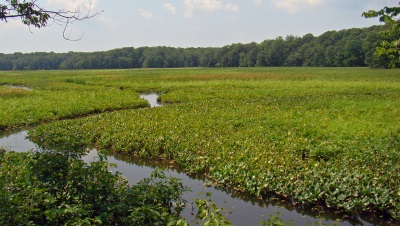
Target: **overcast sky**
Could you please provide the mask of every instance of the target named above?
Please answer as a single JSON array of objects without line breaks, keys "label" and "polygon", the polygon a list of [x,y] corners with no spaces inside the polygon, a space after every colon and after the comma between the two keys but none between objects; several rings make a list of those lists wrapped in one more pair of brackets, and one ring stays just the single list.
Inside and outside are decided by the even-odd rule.
[{"label": "overcast sky", "polygon": [[[366,19],[360,16],[365,11],[372,9],[380,9],[384,6],[395,6],[400,0],[92,0],[92,8],[101,14],[91,19],[75,23],[67,28],[67,32],[72,39],[82,37],[81,41],[66,41],[63,37],[64,27],[56,24],[40,29],[25,27],[19,20],[0,21],[0,53],[27,52],[37,52],[100,51],[126,47],[157,46],[186,47],[219,47],[235,43],[261,42],[266,39],[273,39],[279,36],[285,37],[289,35],[302,36],[309,33],[317,36],[327,31],[367,27],[372,25],[379,24],[378,19]],[[88,0],[37,0],[38,4],[49,9],[59,9],[74,10],[78,6],[82,12],[87,12]],[[0,4],[5,2],[0,0]]]}]

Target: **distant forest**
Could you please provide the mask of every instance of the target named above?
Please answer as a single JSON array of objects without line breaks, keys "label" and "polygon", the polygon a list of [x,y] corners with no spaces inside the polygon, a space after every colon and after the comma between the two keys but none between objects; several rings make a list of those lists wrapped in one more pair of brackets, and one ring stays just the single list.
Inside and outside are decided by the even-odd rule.
[{"label": "distant forest", "polygon": [[365,28],[356,28],[337,31],[329,31],[317,37],[311,34],[307,34],[302,37],[293,36],[279,37],[272,40],[266,40],[260,43],[233,44],[222,47],[181,48],[165,47],[143,47],[137,48],[129,47],[107,51],[87,53],[81,52],[56,53],[52,52],[48,53],[43,52],[27,53],[0,54],[0,70],[43,70],[66,69],[115,69],[138,68],[166,68],[189,67],[270,67],[293,66],[328,67],[361,67],[366,66],[376,68],[388,68],[389,60],[382,56],[378,57],[375,53],[375,49],[383,40],[392,41],[400,38],[400,37],[388,37],[382,34],[386,28],[382,25]]}]

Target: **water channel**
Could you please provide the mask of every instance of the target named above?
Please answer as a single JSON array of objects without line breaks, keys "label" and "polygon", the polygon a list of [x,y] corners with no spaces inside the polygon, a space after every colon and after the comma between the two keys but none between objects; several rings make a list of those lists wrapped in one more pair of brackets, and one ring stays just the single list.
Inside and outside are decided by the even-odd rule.
[{"label": "water channel", "polygon": [[[331,225],[337,224],[342,225],[391,225],[382,220],[364,220],[369,216],[360,216],[352,218],[330,212],[321,213],[317,213],[309,209],[303,209],[294,207],[290,204],[276,199],[265,201],[252,198],[245,194],[236,192],[222,190],[222,189],[206,186],[207,182],[203,180],[192,178],[176,169],[166,169],[166,175],[176,177],[182,180],[183,185],[190,187],[192,191],[185,194],[184,198],[188,201],[188,205],[182,213],[183,217],[194,224],[195,216],[190,203],[194,202],[196,198],[209,198],[204,195],[208,192],[212,192],[212,200],[219,206],[230,212],[228,219],[235,225],[259,225],[260,221],[268,219],[272,215],[277,216],[281,219],[287,222],[291,222],[295,225],[314,225],[316,222]],[[142,179],[150,176],[154,169],[160,166],[159,162],[144,161],[140,159],[135,159],[125,155],[115,155],[108,158],[109,162],[117,164],[117,167],[111,170],[121,172],[130,183],[134,184]],[[8,151],[25,152],[39,147],[27,139],[27,130],[7,132],[0,132],[0,146]],[[140,97],[149,101],[151,107],[158,107],[162,106],[157,100],[158,95],[154,94],[143,94]],[[92,161],[97,156],[97,152],[94,150],[84,157],[85,161]],[[339,224],[335,219],[340,219]]]},{"label": "water channel", "polygon": [[0,85],[1,86],[8,88],[12,88],[15,89],[13,88],[18,89],[27,90],[28,91],[33,90],[31,88],[23,86],[9,85]]}]

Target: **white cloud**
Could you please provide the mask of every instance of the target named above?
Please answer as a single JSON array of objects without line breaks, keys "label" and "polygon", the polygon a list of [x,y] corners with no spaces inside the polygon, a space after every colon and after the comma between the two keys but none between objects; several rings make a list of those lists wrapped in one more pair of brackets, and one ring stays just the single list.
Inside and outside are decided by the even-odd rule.
[{"label": "white cloud", "polygon": [[223,5],[221,1],[219,0],[184,0],[184,5],[185,3],[186,9],[185,16],[190,17],[195,13],[199,11],[202,12],[212,12],[223,8]]},{"label": "white cloud", "polygon": [[318,5],[323,1],[319,0],[273,0],[273,4],[274,3],[276,7],[283,9],[289,12],[290,13],[295,13],[302,9],[312,6],[314,6]]},{"label": "white cloud", "polygon": [[[11,19],[13,18],[9,19],[8,18],[7,22],[3,21],[0,21],[0,28],[3,29],[22,28],[23,27],[27,29],[29,28],[20,21],[22,20],[16,19]],[[0,32],[3,34],[6,32]]]},{"label": "white cloud", "polygon": [[173,14],[176,14],[176,10],[175,6],[171,3],[165,3],[164,6],[165,9]]},{"label": "white cloud", "polygon": [[57,7],[57,9],[62,9],[72,11],[81,11],[81,12],[95,9],[98,4],[98,0],[47,0],[47,1],[49,5]]},{"label": "white cloud", "polygon": [[238,5],[234,5],[234,4],[229,3],[225,5],[225,11],[230,12],[239,12],[239,7]]},{"label": "white cloud", "polygon": [[149,19],[153,17],[153,14],[150,12],[143,9],[140,9],[139,12],[140,17],[144,18]]},{"label": "white cloud", "polygon": [[93,19],[98,22],[111,28],[116,25],[115,21],[103,13],[102,14],[102,9],[97,8],[99,5],[99,0],[47,0],[50,9],[67,11],[76,12],[80,17],[91,16],[97,15]]},{"label": "white cloud", "polygon": [[116,25],[115,21],[111,19],[103,14],[101,14],[94,17],[96,21],[100,22],[101,23],[106,25],[111,28],[115,26]]},{"label": "white cloud", "polygon": [[262,4],[262,0],[255,0],[255,4],[257,5],[261,5]]}]

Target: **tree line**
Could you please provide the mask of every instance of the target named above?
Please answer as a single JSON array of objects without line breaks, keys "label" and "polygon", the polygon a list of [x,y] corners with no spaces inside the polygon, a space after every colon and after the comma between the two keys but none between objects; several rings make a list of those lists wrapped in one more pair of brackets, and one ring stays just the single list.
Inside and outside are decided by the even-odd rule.
[{"label": "tree line", "polygon": [[0,70],[43,70],[66,69],[114,69],[137,68],[165,68],[188,67],[270,67],[293,66],[328,67],[359,67],[367,66],[375,68],[387,68],[390,64],[390,60],[387,56],[376,54],[376,48],[384,41],[389,42],[400,38],[400,33],[394,33],[388,36],[385,32],[385,25],[367,27],[365,28],[355,28],[336,31],[328,31],[319,36],[307,34],[302,37],[290,35],[284,38],[280,36],[271,40],[266,40],[260,43],[235,44],[219,47],[179,48],[161,46],[157,47],[142,47],[138,48],[128,47],[106,51],[89,53],[81,52],[56,53],[52,52],[48,53],[43,52],[27,53],[0,54]]}]

